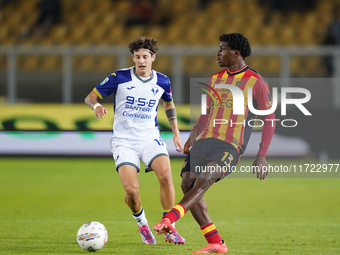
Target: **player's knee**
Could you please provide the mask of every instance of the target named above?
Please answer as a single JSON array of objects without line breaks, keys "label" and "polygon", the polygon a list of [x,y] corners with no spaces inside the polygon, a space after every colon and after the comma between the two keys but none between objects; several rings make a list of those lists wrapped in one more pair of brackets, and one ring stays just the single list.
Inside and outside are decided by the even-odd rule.
[{"label": "player's knee", "polygon": [[172,177],[170,169],[169,171],[164,171],[164,175],[163,173],[159,178],[159,181],[161,186],[172,186],[173,184]]},{"label": "player's knee", "polygon": [[138,199],[139,197],[139,189],[135,187],[131,186],[127,186],[129,187],[125,187],[126,194],[126,198],[130,201],[134,201]]},{"label": "player's knee", "polygon": [[202,176],[202,178],[197,178],[196,183],[195,181],[195,186],[197,185],[198,188],[205,191],[215,182],[215,179],[210,178],[206,178]]},{"label": "player's knee", "polygon": [[186,193],[192,188],[193,184],[193,180],[189,179],[187,179],[183,178],[182,180],[181,187],[184,194]]}]

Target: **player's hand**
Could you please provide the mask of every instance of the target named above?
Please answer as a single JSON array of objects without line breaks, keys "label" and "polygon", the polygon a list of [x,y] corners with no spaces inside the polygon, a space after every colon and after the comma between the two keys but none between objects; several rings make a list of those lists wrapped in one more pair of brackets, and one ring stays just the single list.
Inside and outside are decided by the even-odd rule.
[{"label": "player's hand", "polygon": [[184,154],[188,154],[190,150],[190,147],[192,147],[196,141],[196,138],[198,135],[197,131],[193,130],[192,130],[184,146],[184,150],[183,152]]},{"label": "player's hand", "polygon": [[173,137],[173,141],[176,148],[177,153],[178,152],[182,152],[183,150],[183,145],[179,134],[174,134]]},{"label": "player's hand", "polygon": [[257,156],[255,160],[252,165],[252,166],[256,166],[258,167],[253,167],[253,175],[256,171],[257,175],[257,178],[260,178],[260,180],[264,180],[265,178],[268,174],[268,165],[266,161],[266,158],[262,156],[258,155]]},{"label": "player's hand", "polygon": [[96,118],[100,118],[103,119],[103,118],[107,113],[107,109],[101,106],[98,106],[95,111]]}]

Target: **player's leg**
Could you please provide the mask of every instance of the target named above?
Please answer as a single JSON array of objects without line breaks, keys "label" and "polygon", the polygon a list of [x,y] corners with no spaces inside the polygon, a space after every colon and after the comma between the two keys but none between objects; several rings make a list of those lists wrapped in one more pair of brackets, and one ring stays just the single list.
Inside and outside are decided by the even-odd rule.
[{"label": "player's leg", "polygon": [[[221,174],[215,173],[210,174],[205,174],[203,178],[198,177],[196,178],[192,187],[188,190],[186,192],[181,200],[178,204],[174,206],[170,212],[166,214],[160,222],[155,225],[153,229],[158,233],[164,233],[169,232],[170,234],[173,230],[172,224],[178,220],[185,215],[187,211],[188,211],[198,203],[202,198],[204,194],[211,186],[217,180],[221,177]],[[189,174],[182,175],[183,180],[185,180]]]},{"label": "player's leg", "polygon": [[139,159],[136,153],[133,149],[122,146],[116,146],[113,150],[113,156],[116,162],[116,168],[124,188],[125,192],[125,202],[129,207],[132,213],[133,218],[136,220],[143,243],[148,244],[156,244],[156,241],[148,225],[144,210],[141,203],[141,199],[139,193],[139,182],[138,178],[139,164]]},{"label": "player's leg", "polygon": [[162,155],[153,160],[152,164],[151,162],[151,167],[155,173],[158,179],[160,186],[160,201],[162,206],[165,211],[170,211],[173,206],[175,202],[175,192],[172,179],[170,162],[168,156]]},{"label": "player's leg", "polygon": [[[201,226],[205,225],[211,222],[211,220],[207,210],[207,205],[204,199],[205,198],[201,198],[190,210],[197,223]],[[191,175],[193,174],[189,172],[186,172],[182,173],[182,182],[181,187],[184,194],[186,194],[193,186],[196,180],[197,179]],[[201,214],[197,213],[199,211],[203,212]]]},{"label": "player's leg", "polygon": [[[227,253],[228,249],[225,244],[218,232],[215,226],[211,220],[207,209],[207,205],[203,197],[190,209],[193,216],[200,227],[202,232],[208,243],[208,245],[202,249],[192,253]],[[237,152],[231,145],[227,144],[223,149],[215,152],[215,156],[216,155],[220,154],[221,159],[219,161],[219,155],[214,159],[218,162],[210,162],[207,166],[209,169],[209,166],[216,170],[220,166],[235,166],[237,162],[238,156]],[[221,178],[223,178],[231,172],[229,167],[229,171],[222,171],[222,175]],[[186,189],[189,189],[189,193],[191,188],[184,183],[184,185],[182,184],[183,191],[186,192]],[[199,178],[202,176],[200,174]]]},{"label": "player's leg", "polygon": [[[167,218],[171,224],[172,223],[175,222],[185,215],[187,211],[191,210],[203,197],[205,193],[216,181],[222,177],[222,172],[203,172],[195,178],[195,180],[189,189],[185,188],[187,184],[192,182],[192,176],[190,176],[190,172],[186,172],[182,174],[182,188],[184,192],[184,196],[180,201],[167,215],[163,217],[163,219]],[[166,226],[161,232],[169,230],[171,231],[171,226],[168,230]],[[217,164],[214,162],[210,162],[208,166]]]},{"label": "player's leg", "polygon": [[[155,173],[158,179],[160,186],[160,198],[161,204],[163,208],[163,216],[169,212],[175,203],[175,191],[172,178],[170,161],[168,155],[165,144],[163,146],[160,139],[157,139],[158,141],[153,140],[152,142],[148,144],[144,147],[143,152],[142,160],[145,162],[149,169],[151,168]],[[165,242],[172,242],[176,244],[185,244],[185,239],[179,235],[177,230],[174,229],[173,233],[165,235]]]},{"label": "player's leg", "polygon": [[139,182],[137,173],[137,169],[134,166],[130,165],[121,165],[117,170],[125,191],[125,201],[126,203],[129,207],[132,213],[134,214],[138,213],[141,209],[141,199],[139,193]]},{"label": "player's leg", "polygon": [[123,165],[118,168],[118,172],[122,183],[126,193],[125,198],[126,203],[129,207],[135,220],[136,220],[143,243],[148,244],[156,244],[156,241],[148,225],[148,222],[146,218],[144,210],[141,204],[141,199],[139,193],[139,183],[138,179],[137,170],[134,166],[128,165]]},{"label": "player's leg", "polygon": [[[171,230],[171,222],[175,221],[184,216],[187,210],[191,210],[195,219],[199,224],[204,235],[209,243],[208,246],[197,252],[200,253],[226,253],[228,250],[217,231],[209,216],[207,209],[207,206],[203,197],[204,193],[209,189],[211,185],[229,173],[222,171],[203,171],[199,173],[192,170],[203,163],[199,161],[199,157],[196,155],[191,157],[188,155],[182,170],[182,187],[184,194],[184,196],[180,202],[164,217],[162,221],[155,225],[154,229],[159,232]],[[200,155],[205,160],[209,159],[211,161],[206,165],[208,169],[221,169],[221,166],[236,165],[238,155],[236,150],[232,145],[222,144],[218,141],[212,141],[212,143],[223,145],[224,146],[208,146],[212,151],[211,156],[204,157],[204,155]],[[201,152],[203,147],[207,144],[203,142],[199,148]],[[217,150],[213,150],[210,148],[218,148]]]},{"label": "player's leg", "polygon": [[[202,233],[206,239],[209,244],[201,250],[192,252],[195,253],[227,253],[228,250],[211,219],[208,213],[208,210],[206,202],[203,197],[200,200],[196,201],[190,209],[190,211],[196,221],[199,225],[201,229]],[[183,179],[182,186],[183,191],[185,194],[195,187],[196,182],[199,182],[203,176],[199,175],[194,184],[190,184],[190,172],[185,172],[187,173],[182,174]],[[209,162],[208,166],[215,166],[216,168],[217,163],[213,162]],[[180,201],[185,204],[185,201]],[[222,177],[221,175],[217,175],[221,177]]]}]

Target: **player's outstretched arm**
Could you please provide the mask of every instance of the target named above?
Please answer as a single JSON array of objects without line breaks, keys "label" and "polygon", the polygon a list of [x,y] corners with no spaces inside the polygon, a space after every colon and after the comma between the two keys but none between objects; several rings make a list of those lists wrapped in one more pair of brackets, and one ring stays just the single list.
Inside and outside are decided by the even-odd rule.
[{"label": "player's outstretched arm", "polygon": [[181,152],[183,151],[183,145],[181,140],[179,131],[178,127],[176,111],[174,103],[172,102],[169,103],[163,102],[164,107],[166,115],[168,119],[172,129],[173,135],[173,141],[176,148],[176,151]]},{"label": "player's outstretched arm", "polygon": [[102,106],[102,105],[98,103],[98,96],[95,91],[91,91],[87,96],[85,99],[85,103],[89,106],[89,108],[93,109],[95,112],[96,118],[103,118],[106,113],[107,115],[107,109]]},{"label": "player's outstretched arm", "polygon": [[253,167],[253,174],[256,173],[257,173],[257,178],[260,178],[260,180],[264,180],[265,178],[268,174],[268,165],[265,157],[261,156],[262,155],[257,155],[256,159],[255,160],[252,165]]}]

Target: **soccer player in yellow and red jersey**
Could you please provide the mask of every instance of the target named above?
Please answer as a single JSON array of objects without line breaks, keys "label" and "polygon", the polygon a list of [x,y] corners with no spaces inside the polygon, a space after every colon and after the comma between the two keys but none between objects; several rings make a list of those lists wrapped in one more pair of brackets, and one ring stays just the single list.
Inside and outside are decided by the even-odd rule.
[{"label": "soccer player in yellow and red jersey", "polygon": [[[248,107],[248,89],[252,87],[252,95],[255,107],[260,110],[267,110],[271,108],[272,102],[267,82],[253,69],[245,64],[245,58],[251,55],[251,48],[247,38],[238,33],[220,35],[220,48],[217,53],[217,63],[221,67],[227,68],[213,75],[210,80],[210,90],[216,99],[221,98],[223,100],[207,100],[207,114],[201,114],[184,147],[184,153],[188,153],[182,169],[182,182],[181,186],[184,193],[183,199],[168,212],[160,222],[155,225],[153,229],[158,233],[171,232],[175,230],[172,223],[184,216],[189,209],[200,227],[208,243],[206,247],[192,253],[227,253],[228,249],[218,232],[207,211],[207,205],[203,197],[206,191],[215,183],[231,173],[230,169],[236,165],[246,148],[254,123],[250,124],[254,116]],[[263,181],[267,174],[267,168],[266,156],[275,128],[275,114],[273,113],[262,117],[263,125],[262,137],[257,156],[253,164],[258,169],[256,177]],[[224,88],[216,88],[217,83],[237,86],[243,92],[244,100],[244,115],[235,115],[232,102],[233,96],[229,90]],[[229,166],[229,171],[213,171],[208,169],[222,169]],[[197,169],[203,169],[205,166],[205,170],[197,171]],[[200,135],[200,136],[196,143],[196,137]]]}]

